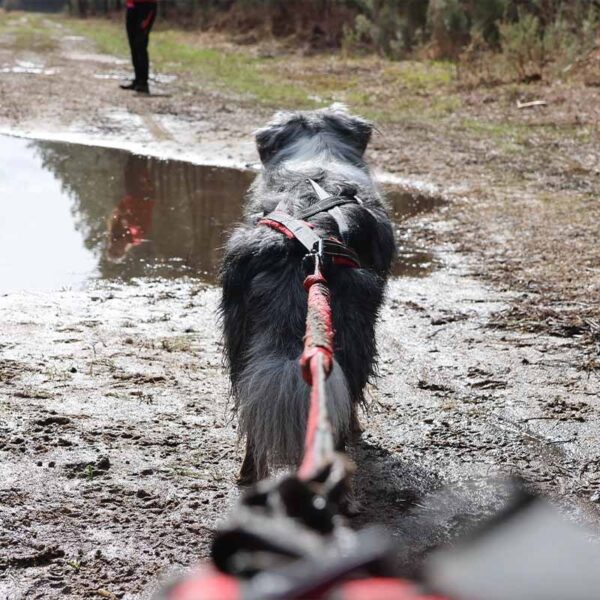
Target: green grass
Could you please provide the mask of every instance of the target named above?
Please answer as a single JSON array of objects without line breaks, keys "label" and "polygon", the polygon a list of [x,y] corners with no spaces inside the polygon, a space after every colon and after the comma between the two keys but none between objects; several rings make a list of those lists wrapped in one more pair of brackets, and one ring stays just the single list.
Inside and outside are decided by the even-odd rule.
[{"label": "green grass", "polygon": [[12,46],[17,50],[23,51],[28,50],[34,52],[48,52],[56,49],[58,45],[57,41],[55,40],[47,30],[35,30],[20,30],[15,33],[15,37]]},{"label": "green grass", "polygon": [[460,122],[460,127],[476,137],[492,140],[499,143],[510,144],[518,146],[526,146],[531,143],[532,139],[547,142],[554,140],[559,140],[570,137],[582,143],[590,142],[593,138],[593,132],[586,126],[577,127],[570,123],[559,124],[553,123],[534,123],[507,121],[500,122],[496,121],[486,121],[478,119],[464,118]]},{"label": "green grass", "polygon": [[64,22],[71,31],[91,39],[96,45],[99,52],[125,57],[129,55],[129,48],[124,28],[117,29],[117,24],[113,22],[101,20],[90,20],[69,19]]},{"label": "green grass", "polygon": [[56,49],[58,45],[56,38],[44,23],[42,15],[36,14],[31,14],[4,12],[0,12],[0,45],[19,51],[44,52],[48,52]]},{"label": "green grass", "polygon": [[[200,86],[206,83],[224,91],[229,90],[239,95],[246,96],[261,103],[276,105],[296,105],[306,107],[314,106],[315,102],[311,100],[305,90],[301,90],[286,82],[279,82],[275,74],[263,69],[267,60],[247,56],[241,53],[219,49],[202,47],[194,44],[193,35],[179,30],[167,29],[159,29],[151,34],[150,51],[153,66],[159,71],[191,74],[193,83]],[[128,56],[129,50],[123,28],[119,23],[99,20],[73,20],[67,21],[67,26],[72,30],[94,41],[99,51],[120,56]]]},{"label": "green grass", "polygon": [[[451,92],[455,76],[454,68],[450,63],[430,61],[419,62],[415,61],[393,62],[377,58],[349,59],[336,55],[332,56],[300,57],[284,55],[267,58],[247,55],[247,48],[237,50],[235,46],[208,47],[193,33],[162,26],[151,34],[150,53],[155,70],[185,74],[182,81],[188,85],[213,88],[239,96],[270,107],[313,108],[327,105],[335,101],[346,102],[366,116],[380,121],[393,121],[407,118],[435,119],[444,117],[460,106],[460,99]],[[65,23],[71,30],[94,41],[99,51],[125,57],[129,54],[125,33],[121,22],[96,19],[90,20],[69,19]]]},{"label": "green grass", "polygon": [[452,63],[444,61],[402,61],[400,62],[390,62],[383,70],[383,75],[386,83],[399,85],[412,92],[419,93],[426,93],[441,89],[453,84],[456,76],[456,68]]}]

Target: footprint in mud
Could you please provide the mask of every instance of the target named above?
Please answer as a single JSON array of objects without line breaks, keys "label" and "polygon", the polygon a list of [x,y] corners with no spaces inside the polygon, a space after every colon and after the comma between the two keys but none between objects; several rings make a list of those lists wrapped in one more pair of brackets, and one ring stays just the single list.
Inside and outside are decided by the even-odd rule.
[{"label": "footprint in mud", "polygon": [[65,556],[64,550],[57,546],[41,546],[30,553],[22,555],[10,555],[3,559],[0,559],[0,571],[10,568],[15,569],[24,569],[34,567],[38,567],[47,565],[57,559]]},{"label": "footprint in mud", "polygon": [[89,480],[106,475],[111,467],[110,461],[108,457],[104,456],[95,461],[89,462],[82,461],[74,463],[68,463],[63,466],[66,473],[66,478],[71,479],[76,478],[89,479]]},{"label": "footprint in mud", "polygon": [[[7,384],[18,377],[21,377],[26,372],[30,370],[25,365],[14,360],[6,359],[0,359],[0,381],[1,381]],[[2,349],[4,345],[0,345],[0,349]]]},{"label": "footprint in mud", "polygon": [[440,326],[465,320],[469,318],[468,314],[457,312],[442,312],[444,313],[435,314],[431,315],[430,323],[434,326]]},{"label": "footprint in mud", "polygon": [[470,366],[467,371],[467,378],[471,380],[467,382],[468,386],[474,389],[489,390],[500,389],[504,389],[508,386],[508,382],[495,376],[495,374],[485,369],[483,369],[477,366]]},{"label": "footprint in mud", "polygon": [[546,402],[543,408],[544,414],[544,418],[555,419],[561,421],[570,421],[585,422],[587,415],[592,412],[592,408],[586,402],[578,401],[568,401],[558,396],[553,399]]},{"label": "footprint in mud", "polygon": [[420,389],[430,391],[435,393],[444,394],[455,393],[456,391],[453,387],[442,384],[424,380],[420,379],[417,383],[417,387]]},{"label": "footprint in mud", "polygon": [[54,395],[50,393],[43,390],[37,389],[31,387],[27,387],[16,391],[12,394],[14,397],[26,399],[53,399]]},{"label": "footprint in mud", "polygon": [[155,375],[139,373],[115,373],[111,376],[118,381],[129,382],[136,385],[152,384],[163,383],[167,381],[166,377],[162,375]]},{"label": "footprint in mud", "polygon": [[34,425],[38,425],[43,427],[53,425],[66,425],[72,422],[69,417],[57,415],[56,414],[52,414],[47,417],[38,419],[34,421]]}]

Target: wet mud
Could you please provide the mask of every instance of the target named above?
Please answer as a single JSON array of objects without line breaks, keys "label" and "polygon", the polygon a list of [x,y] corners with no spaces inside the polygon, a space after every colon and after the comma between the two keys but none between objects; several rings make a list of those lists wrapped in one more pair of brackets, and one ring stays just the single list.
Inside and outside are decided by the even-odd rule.
[{"label": "wet mud", "polygon": [[[241,457],[223,369],[215,312],[219,290],[196,279],[137,279],[126,284],[99,280],[86,290],[4,294],[0,299],[3,335],[0,368],[1,485],[0,490],[0,594],[9,598],[87,597],[106,592],[106,597],[149,598],[162,580],[206,557],[213,530],[235,503],[238,491],[234,481]],[[597,519],[593,498],[600,482],[597,454],[597,381],[581,382],[580,373],[562,362],[565,350],[557,339],[533,340],[480,328],[502,299],[494,299],[455,267],[448,272],[437,271],[426,278],[403,278],[392,282],[379,333],[381,375],[370,391],[369,411],[361,417],[365,433],[352,452],[357,465],[356,490],[365,511],[355,520],[357,527],[374,521],[386,524],[397,540],[399,557],[407,574],[418,572],[422,558],[435,546],[449,542],[502,505],[507,495],[494,481],[511,475],[523,478],[529,487],[550,496],[578,522]]]}]

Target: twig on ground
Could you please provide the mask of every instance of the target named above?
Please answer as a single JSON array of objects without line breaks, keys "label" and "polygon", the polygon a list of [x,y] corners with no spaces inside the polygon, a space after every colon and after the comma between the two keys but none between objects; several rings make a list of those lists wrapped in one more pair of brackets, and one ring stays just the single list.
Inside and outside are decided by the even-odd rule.
[{"label": "twig on ground", "polygon": [[534,100],[536,101],[524,102],[517,101],[517,108],[520,109],[524,109],[537,107],[542,106],[547,106],[547,101],[541,100]]}]

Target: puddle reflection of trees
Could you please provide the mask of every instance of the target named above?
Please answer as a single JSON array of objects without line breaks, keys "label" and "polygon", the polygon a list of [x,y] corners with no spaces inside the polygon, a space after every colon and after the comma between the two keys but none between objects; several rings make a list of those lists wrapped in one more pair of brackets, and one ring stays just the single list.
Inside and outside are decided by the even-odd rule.
[{"label": "puddle reflection of trees", "polygon": [[391,216],[395,224],[395,230],[398,254],[393,269],[393,276],[409,276],[416,277],[425,276],[433,271],[438,263],[434,253],[425,248],[415,245],[410,223],[406,224],[412,217],[429,212],[444,204],[442,197],[434,194],[420,192],[397,186],[383,186],[391,209]]},{"label": "puddle reflection of trees", "polygon": [[101,277],[129,277],[153,274],[175,276],[187,273],[210,281],[214,280],[218,258],[218,249],[223,245],[225,231],[240,217],[243,197],[254,175],[248,171],[200,166],[178,161],[166,161],[134,155],[125,151],[52,142],[35,142],[44,164],[61,182],[63,190],[72,199],[72,211],[77,230],[82,233],[85,246],[97,256]]},{"label": "puddle reflection of trees", "polygon": [[[76,229],[82,233],[84,246],[97,257],[100,276],[128,278],[147,275],[176,276],[187,274],[214,282],[220,249],[223,245],[225,233],[241,215],[243,197],[254,176],[252,172],[233,169],[199,166],[184,162],[143,157],[121,150],[63,143],[62,142],[33,142],[41,156],[44,168],[52,172],[61,183],[63,191],[72,199],[72,212]],[[435,267],[435,257],[427,250],[415,247],[411,240],[411,229],[402,225],[408,218],[433,209],[441,203],[435,196],[408,192],[399,188],[386,188],[397,231],[399,250],[394,275],[424,276]]]}]

